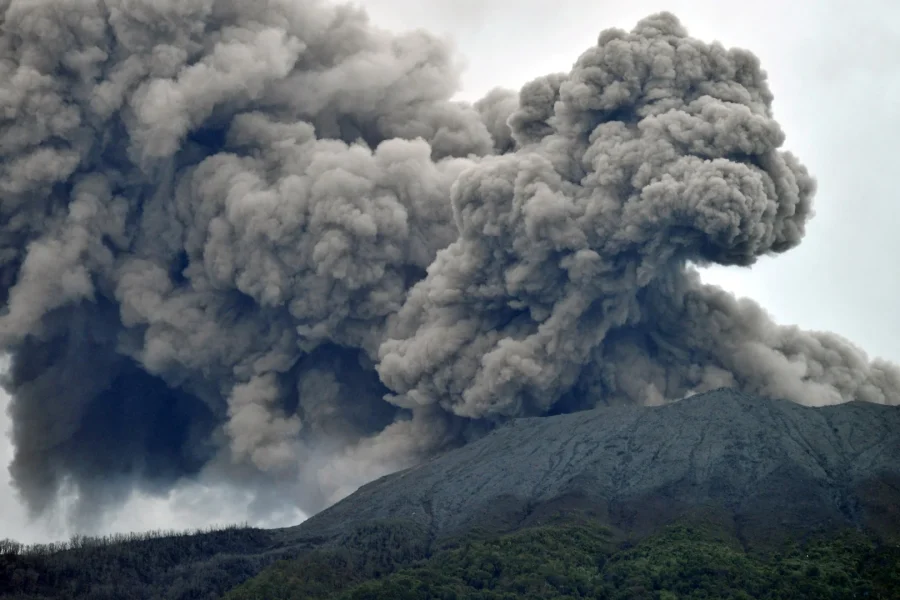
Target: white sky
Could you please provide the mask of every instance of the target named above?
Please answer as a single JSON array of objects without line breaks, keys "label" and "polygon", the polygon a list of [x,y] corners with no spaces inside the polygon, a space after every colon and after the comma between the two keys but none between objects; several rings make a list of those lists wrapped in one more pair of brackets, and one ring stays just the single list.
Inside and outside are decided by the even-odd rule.
[{"label": "white sky", "polygon": [[[900,362],[900,320],[894,315],[900,288],[893,259],[900,254],[900,217],[894,175],[900,174],[900,153],[896,149],[900,124],[900,4],[892,0],[822,0],[736,2],[725,0],[656,1],[652,0],[360,0],[378,24],[394,29],[420,27],[452,37],[468,65],[461,96],[474,101],[495,86],[514,88],[545,72],[567,71],[579,54],[595,43],[598,32],[609,27],[631,29],[640,18],[664,9],[677,14],[692,36],[750,49],[760,57],[774,92],[776,117],[787,133],[787,147],[796,153],[818,179],[816,215],[800,248],[751,269],[717,269],[706,278],[759,301],[780,322],[839,332],[874,355]],[[247,502],[227,490],[204,490],[195,486],[175,492],[169,500],[136,499],[104,528],[109,531],[196,527],[215,522],[244,521]],[[10,487],[5,471],[0,469],[0,535],[30,542],[69,537],[61,518],[29,524]],[[0,434],[0,464],[9,464],[12,452],[7,438]],[[4,409],[8,400],[0,394],[0,433],[9,428]],[[295,522],[297,515],[286,515],[258,525],[273,526]]]}]

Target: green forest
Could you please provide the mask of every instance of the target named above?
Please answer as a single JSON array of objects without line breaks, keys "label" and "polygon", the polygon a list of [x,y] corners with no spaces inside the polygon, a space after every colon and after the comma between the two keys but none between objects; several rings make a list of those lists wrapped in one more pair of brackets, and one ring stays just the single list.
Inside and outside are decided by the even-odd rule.
[{"label": "green forest", "polygon": [[27,600],[58,598],[127,600],[131,598],[261,600],[303,599],[340,600],[441,600],[588,599],[630,600],[719,599],[845,599],[897,600],[900,596],[900,545],[879,543],[856,532],[789,543],[774,551],[746,550],[735,537],[714,526],[681,523],[638,541],[622,539],[596,521],[578,521],[537,526],[501,535],[473,532],[456,539],[433,541],[422,527],[403,522],[382,522],[358,526],[331,545],[313,550],[290,549],[276,531],[232,527],[196,535],[182,534],[96,540],[81,537],[65,545],[22,547],[8,541],[0,544],[0,598]]},{"label": "green forest", "polygon": [[293,561],[281,561],[226,595],[229,600],[321,599],[338,600],[502,600],[531,599],[564,600],[586,598],[618,600],[731,599],[839,599],[862,598],[890,600],[900,599],[900,546],[879,545],[860,535],[848,533],[834,538],[791,544],[778,553],[747,552],[737,542],[713,528],[682,525],[673,526],[636,544],[614,542],[614,536],[600,524],[590,522],[537,527],[483,540],[474,535],[406,565],[403,561],[423,553],[417,545],[401,555],[396,548],[389,551],[398,562],[392,569],[389,559],[373,568],[371,562],[354,559],[352,550],[344,549],[313,553]]},{"label": "green forest", "polygon": [[273,533],[265,530],[236,526],[203,531],[173,532],[112,536],[101,538],[77,537],[64,543],[24,546],[8,540],[0,540],[0,598],[21,600],[58,599],[123,600],[152,598],[157,599],[181,598],[206,599],[221,598],[224,593],[285,554],[271,554]]}]

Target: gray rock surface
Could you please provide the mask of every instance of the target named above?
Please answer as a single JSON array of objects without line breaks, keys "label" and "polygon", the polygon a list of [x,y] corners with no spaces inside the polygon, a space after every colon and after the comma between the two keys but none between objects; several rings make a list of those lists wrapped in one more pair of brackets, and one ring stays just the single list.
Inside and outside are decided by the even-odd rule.
[{"label": "gray rock surface", "polygon": [[836,406],[812,408],[781,400],[767,400],[723,388],[660,407],[621,406],[552,417],[516,420],[481,439],[415,467],[378,479],[295,529],[302,536],[327,536],[355,523],[378,519],[402,519],[422,524],[439,536],[487,525],[514,529],[543,508],[576,504],[619,526],[638,526],[641,520],[660,521],[684,511],[706,507],[724,512],[743,527],[813,527],[828,523],[865,524],[871,500],[864,489],[873,482],[900,481],[900,407],[855,402]]}]

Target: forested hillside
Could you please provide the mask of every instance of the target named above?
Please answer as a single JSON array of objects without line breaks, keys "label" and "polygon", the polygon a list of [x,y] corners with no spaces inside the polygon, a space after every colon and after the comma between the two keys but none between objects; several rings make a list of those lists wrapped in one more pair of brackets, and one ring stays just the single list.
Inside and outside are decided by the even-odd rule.
[{"label": "forested hillside", "polygon": [[476,529],[454,539],[435,539],[424,529],[410,522],[380,522],[359,526],[314,550],[291,545],[282,531],[235,528],[200,533],[93,540],[83,537],[65,545],[21,547],[9,542],[0,545],[0,598],[22,600],[67,599],[106,600],[157,599],[300,600],[439,600],[589,599],[629,600],[720,599],[848,599],[895,600],[900,597],[900,546],[894,541],[878,541],[858,531],[816,535],[766,548],[748,548],[726,528],[694,519],[674,524],[642,539],[623,535],[594,520],[566,518],[500,535]]},{"label": "forested hillside", "polygon": [[[503,600],[530,599],[563,600],[589,598],[616,600],[733,599],[840,599],[863,598],[889,600],[900,598],[900,545],[877,544],[856,533],[792,543],[777,551],[747,551],[734,539],[716,527],[680,524],[666,529],[637,543],[617,541],[608,529],[595,522],[534,527],[506,535],[481,538],[470,536],[406,566],[398,557],[415,557],[417,551],[389,549],[375,569],[373,554],[364,559],[347,550],[316,552],[297,560],[279,562],[225,596],[230,600],[318,599],[325,600]],[[384,576],[396,560],[395,572]]]},{"label": "forested hillside", "polygon": [[219,598],[224,592],[258,572],[265,566],[287,554],[273,549],[274,531],[238,527],[200,532],[167,533],[101,538],[77,538],[62,544],[23,546],[7,540],[0,542],[0,598],[31,600],[54,598],[127,600],[153,598]]}]

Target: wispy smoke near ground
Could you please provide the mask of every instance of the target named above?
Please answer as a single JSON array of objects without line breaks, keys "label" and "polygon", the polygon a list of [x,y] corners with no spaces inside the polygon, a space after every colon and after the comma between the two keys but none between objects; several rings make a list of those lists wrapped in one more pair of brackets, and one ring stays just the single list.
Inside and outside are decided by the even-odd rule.
[{"label": "wispy smoke near ground", "polygon": [[691,264],[752,265],[760,256],[787,251],[801,242],[815,184],[797,158],[779,150],[785,135],[774,120],[765,76],[753,54],[691,39],[673,15],[651,15],[629,33],[608,29],[568,72],[536,79],[517,93],[497,89],[473,106],[453,101],[460,72],[449,46],[424,32],[393,35],[373,27],[359,9],[308,0],[0,0],[0,348],[13,356],[5,386],[13,398],[14,482],[35,515],[54,507],[62,494],[76,495],[76,518],[89,521],[136,490],[153,494],[199,477],[257,490],[260,511],[288,501],[311,513],[370,478],[477,435],[507,417],[558,413],[614,402],[658,403],[724,385],[815,405],[855,399],[886,403],[900,402],[900,371],[832,335],[776,326],[758,306],[701,283]]}]

